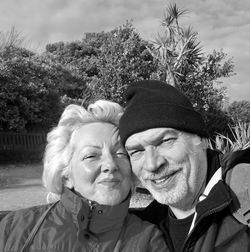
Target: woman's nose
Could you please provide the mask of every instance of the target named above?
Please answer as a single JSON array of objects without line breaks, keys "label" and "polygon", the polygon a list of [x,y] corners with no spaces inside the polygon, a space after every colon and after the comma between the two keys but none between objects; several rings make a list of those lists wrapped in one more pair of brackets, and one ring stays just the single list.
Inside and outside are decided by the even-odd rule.
[{"label": "woman's nose", "polygon": [[102,169],[101,167],[102,172],[106,172],[105,173],[109,172],[113,172],[117,170],[118,170],[117,164],[114,158],[111,154],[107,154],[107,156],[106,154],[104,158],[103,156],[102,165]]}]

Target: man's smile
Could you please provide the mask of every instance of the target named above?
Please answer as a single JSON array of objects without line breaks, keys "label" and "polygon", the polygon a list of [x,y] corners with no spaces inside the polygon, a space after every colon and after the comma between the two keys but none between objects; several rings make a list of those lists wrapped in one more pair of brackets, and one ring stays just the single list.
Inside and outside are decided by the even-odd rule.
[{"label": "man's smile", "polygon": [[181,167],[180,169],[172,171],[165,175],[160,177],[160,178],[150,180],[156,185],[159,186],[163,186],[169,183],[182,169]]}]

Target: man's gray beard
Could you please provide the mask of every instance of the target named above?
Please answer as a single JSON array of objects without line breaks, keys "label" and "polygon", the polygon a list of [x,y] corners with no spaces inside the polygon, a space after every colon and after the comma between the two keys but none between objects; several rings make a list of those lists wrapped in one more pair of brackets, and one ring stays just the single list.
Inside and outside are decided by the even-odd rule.
[{"label": "man's gray beard", "polygon": [[174,188],[172,193],[171,191],[165,192],[164,189],[161,191],[157,191],[153,189],[149,186],[147,187],[144,185],[146,189],[150,192],[154,199],[161,204],[162,204],[175,207],[176,208],[185,208],[184,204],[185,205],[186,204],[185,199],[185,195],[186,197],[187,190],[184,185],[186,184],[183,184],[183,186],[178,188]]}]

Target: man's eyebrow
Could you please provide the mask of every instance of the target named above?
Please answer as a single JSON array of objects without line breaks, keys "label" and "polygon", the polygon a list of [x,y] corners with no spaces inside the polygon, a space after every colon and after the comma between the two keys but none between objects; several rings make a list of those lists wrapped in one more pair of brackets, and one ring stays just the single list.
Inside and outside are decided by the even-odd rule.
[{"label": "man's eyebrow", "polygon": [[141,145],[136,143],[135,144],[125,145],[125,148],[127,151],[135,149],[140,147]]},{"label": "man's eyebrow", "polygon": [[[179,131],[178,131],[174,129],[166,129],[166,130],[158,134],[157,136],[153,137],[154,138],[150,140],[150,143],[155,144],[157,144],[164,136],[169,135],[176,135],[174,136],[178,135]],[[140,143],[133,143],[131,144],[125,145],[125,147],[127,151],[139,148],[142,146]]]},{"label": "man's eyebrow", "polygon": [[153,136],[153,138],[151,140],[152,143],[156,143],[160,141],[165,137],[171,135],[171,136],[174,135],[178,135],[178,131],[174,129],[167,129],[159,133],[155,136]]},{"label": "man's eyebrow", "polygon": [[179,131],[178,131],[174,129],[169,129],[165,131],[161,134],[162,136],[167,134],[171,134],[178,135]]}]

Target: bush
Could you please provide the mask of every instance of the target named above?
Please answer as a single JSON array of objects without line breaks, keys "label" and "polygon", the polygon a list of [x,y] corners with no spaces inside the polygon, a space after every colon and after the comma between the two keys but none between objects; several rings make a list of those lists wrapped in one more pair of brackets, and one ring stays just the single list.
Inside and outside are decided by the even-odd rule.
[{"label": "bush", "polygon": [[230,129],[232,137],[227,136],[229,135],[218,134],[215,138],[215,140],[210,142],[210,147],[213,149],[217,149],[223,152],[223,153],[227,153],[233,151],[241,150],[245,149],[250,148],[250,123],[238,123],[237,125],[232,128],[231,126]]}]

